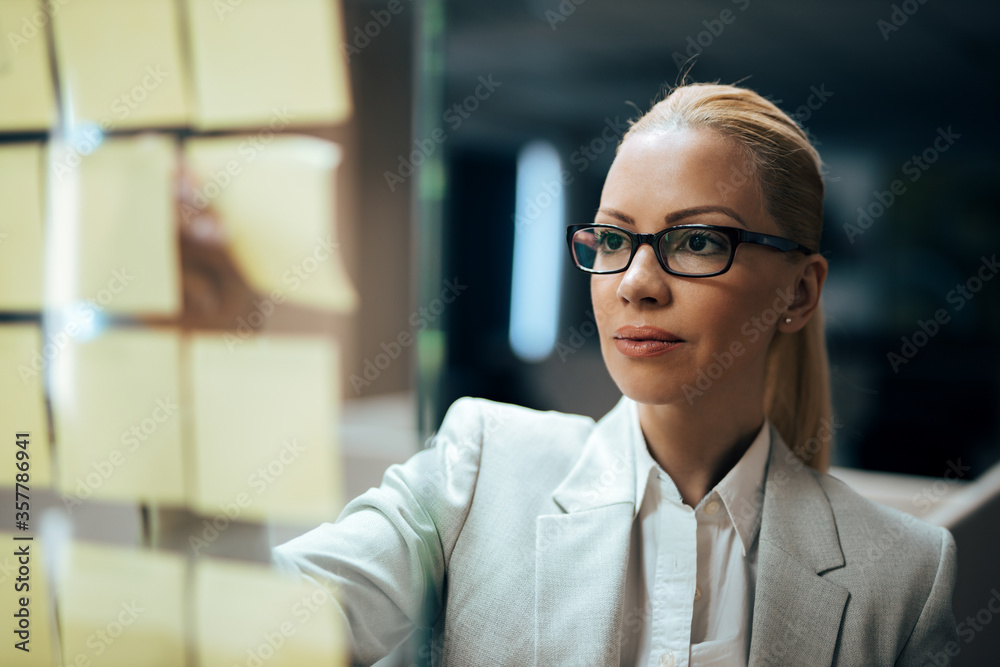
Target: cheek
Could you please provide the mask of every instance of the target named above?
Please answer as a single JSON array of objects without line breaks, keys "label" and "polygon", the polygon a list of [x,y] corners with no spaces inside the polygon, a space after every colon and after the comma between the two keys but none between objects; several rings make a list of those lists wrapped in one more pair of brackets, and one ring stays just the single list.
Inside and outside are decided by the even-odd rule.
[{"label": "cheek", "polygon": [[757,291],[736,295],[732,298],[718,303],[705,314],[709,320],[706,324],[708,330],[712,331],[713,342],[710,346],[713,350],[724,353],[733,351],[734,345],[745,358],[752,358],[764,353],[774,332],[776,323],[781,314],[774,308],[775,295]]}]

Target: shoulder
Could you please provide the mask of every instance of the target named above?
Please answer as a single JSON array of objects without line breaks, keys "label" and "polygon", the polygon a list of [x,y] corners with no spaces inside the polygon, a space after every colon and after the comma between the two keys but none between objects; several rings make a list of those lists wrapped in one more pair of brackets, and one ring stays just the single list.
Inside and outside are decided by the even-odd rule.
[{"label": "shoulder", "polygon": [[830,501],[845,561],[843,576],[870,584],[878,580],[877,591],[907,599],[919,609],[936,585],[954,579],[956,549],[954,539],[947,529],[929,523],[912,515],[867,499],[859,494],[843,481],[828,474],[811,471]]},{"label": "shoulder", "polygon": [[518,489],[525,494],[529,488],[540,493],[543,489],[557,486],[578,461],[596,424],[590,417],[553,411],[543,411],[479,398],[463,397],[452,404],[430,445],[438,451],[437,458],[443,461],[474,460],[477,470],[479,485],[496,483],[509,491]]},{"label": "shoulder", "polygon": [[895,664],[922,664],[928,651],[937,651],[958,637],[951,602],[957,572],[955,540],[947,529],[862,497],[844,482],[834,476],[810,470],[829,500],[844,559],[844,566],[823,575],[850,591],[850,601],[844,621],[843,634],[852,638],[855,646],[893,646]]},{"label": "shoulder", "polygon": [[595,425],[594,420],[585,416],[552,411],[541,411],[520,406],[471,397],[464,397],[455,401],[448,410],[442,423],[431,444],[436,446],[442,442],[457,442],[484,447],[511,449],[530,449],[544,443],[547,449],[579,451]]},{"label": "shoulder", "polygon": [[937,560],[950,533],[944,528],[936,526],[905,512],[880,504],[862,496],[842,480],[829,474],[812,471],[826,494],[833,509],[842,541],[860,542],[866,545],[879,544],[887,541],[886,535],[897,541],[904,541],[907,545],[918,548],[923,553],[933,554]]}]

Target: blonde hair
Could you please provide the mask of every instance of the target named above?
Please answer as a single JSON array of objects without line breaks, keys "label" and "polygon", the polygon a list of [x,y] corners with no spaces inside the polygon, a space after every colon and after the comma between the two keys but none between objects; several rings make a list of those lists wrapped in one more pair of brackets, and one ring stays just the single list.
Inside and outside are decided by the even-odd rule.
[{"label": "blonde hair", "polygon": [[[632,122],[622,141],[635,134],[655,133],[685,128],[705,128],[714,130],[732,142],[742,154],[744,162],[739,171],[734,166],[732,182],[719,184],[720,189],[734,185],[741,177],[755,184],[766,211],[785,236],[816,252],[820,250],[824,186],[821,174],[821,158],[799,125],[774,104],[748,89],[728,85],[693,83],[676,87],[637,120]],[[792,334],[776,331],[768,350],[763,401],[766,415],[795,454],[807,465],[822,471],[828,469],[833,426],[828,360],[821,309],[817,308],[804,328]]]}]

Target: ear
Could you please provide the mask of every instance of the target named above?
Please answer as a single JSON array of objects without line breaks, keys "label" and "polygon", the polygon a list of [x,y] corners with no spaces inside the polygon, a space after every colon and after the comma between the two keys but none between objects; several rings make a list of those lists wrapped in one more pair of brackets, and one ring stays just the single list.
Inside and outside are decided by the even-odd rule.
[{"label": "ear", "polygon": [[[803,263],[797,268],[797,277],[794,285],[795,297],[792,303],[779,320],[778,329],[786,333],[795,333],[806,325],[819,304],[822,290],[828,271],[828,264],[826,259],[821,255],[817,253],[806,256]],[[787,321],[790,317],[791,323]]]}]

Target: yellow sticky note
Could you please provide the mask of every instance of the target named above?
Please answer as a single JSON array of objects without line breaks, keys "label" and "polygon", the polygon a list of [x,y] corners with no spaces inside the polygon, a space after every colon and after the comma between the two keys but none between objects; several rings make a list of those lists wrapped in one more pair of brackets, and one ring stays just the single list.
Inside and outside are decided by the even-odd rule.
[{"label": "yellow sticky note", "polygon": [[102,132],[136,127],[168,127],[185,125],[189,119],[185,75],[180,54],[179,9],[172,0],[74,0],[60,4],[60,9],[54,16],[54,31],[64,106],[70,118],[77,123],[90,122],[97,124]]},{"label": "yellow sticky note", "polygon": [[270,667],[298,667],[306,665],[338,666],[348,664],[344,631],[333,599],[327,591],[301,579],[279,574],[261,566],[221,561],[202,561],[195,566],[195,610],[197,654],[200,665],[266,665]]},{"label": "yellow sticky note", "polygon": [[204,514],[216,514],[235,505],[242,517],[261,520],[279,518],[313,522],[334,519],[341,503],[341,482],[335,436],[338,365],[334,345],[326,339],[294,336],[268,337],[259,335],[246,341],[228,334],[194,336],[191,341],[190,368],[192,389],[195,473],[193,506]]},{"label": "yellow sticky note", "polygon": [[42,143],[24,143],[0,145],[0,311],[40,311],[42,307],[43,253],[43,228]]},{"label": "yellow sticky note", "polygon": [[88,342],[72,341],[52,360],[52,405],[59,463],[60,486],[70,509],[91,497],[182,504],[184,498],[179,370],[180,360],[179,334],[171,331],[143,330],[109,330]]},{"label": "yellow sticky note", "polygon": [[253,128],[279,130],[294,125],[329,124],[342,122],[351,114],[351,106],[346,62],[338,46],[342,38],[341,4],[332,0],[258,0],[252,2],[220,2],[216,0],[186,0],[190,30],[197,106],[196,124],[200,129]]},{"label": "yellow sticky note", "polygon": [[[1,449],[8,464],[0,467],[0,484],[14,487],[17,473],[28,472],[29,488],[49,486],[51,482],[50,440],[43,385],[46,360],[43,351],[55,354],[55,348],[44,349],[38,324],[0,324],[0,425],[8,434]],[[27,433],[29,437],[19,439],[28,443],[24,448],[18,446],[14,433]],[[17,470],[15,465],[26,461],[28,465],[28,471]],[[27,451],[25,455],[18,454],[19,451]]]},{"label": "yellow sticky note", "polygon": [[63,661],[66,666],[86,664],[107,667],[127,667],[144,666],[181,667],[185,665],[184,617],[185,560],[175,555],[74,543],[70,550],[58,591]]},{"label": "yellow sticky note", "polygon": [[324,140],[298,135],[270,137],[266,142],[252,136],[194,139],[185,143],[185,157],[198,181],[193,203],[200,208],[212,207],[220,217],[227,234],[235,261],[249,284],[259,292],[311,307],[340,311],[353,309],[358,299],[343,265],[335,232],[334,179],[340,156],[339,146]]},{"label": "yellow sticky note", "polygon": [[[6,632],[7,638],[0,645],[0,664],[28,667],[49,667],[58,663],[55,658],[58,651],[55,641],[55,609],[52,603],[49,574],[45,560],[46,554],[41,540],[33,527],[26,533],[15,534],[0,532],[0,589],[6,593],[0,596],[0,613],[11,629]],[[22,539],[32,535],[30,540]]]},{"label": "yellow sticky note", "polygon": [[144,135],[136,137],[110,139],[98,145],[95,151],[75,163],[63,148],[53,146],[50,178],[58,200],[48,232],[47,256],[56,264],[49,271],[46,296],[49,303],[66,306],[84,300],[99,312],[170,316],[178,313],[181,305],[179,242],[175,219],[174,182],[177,156],[175,140],[161,135]]},{"label": "yellow sticky note", "polygon": [[0,48],[0,105],[0,131],[12,132],[46,130],[55,123],[55,103],[48,52],[47,25],[52,11],[57,11],[61,3],[51,3],[47,11],[35,0],[0,0],[0,34],[3,38]]}]

